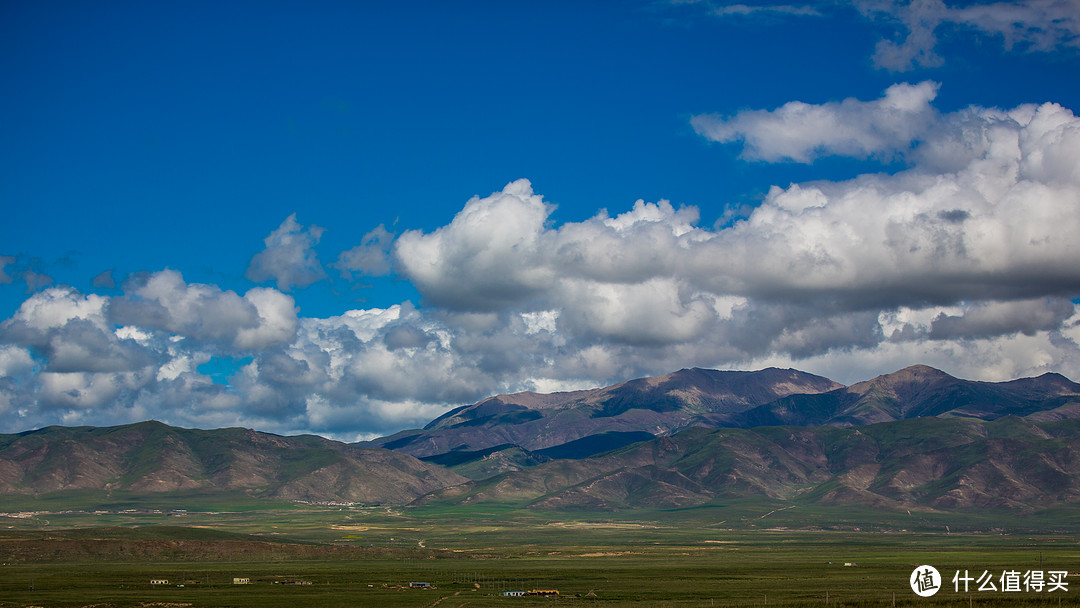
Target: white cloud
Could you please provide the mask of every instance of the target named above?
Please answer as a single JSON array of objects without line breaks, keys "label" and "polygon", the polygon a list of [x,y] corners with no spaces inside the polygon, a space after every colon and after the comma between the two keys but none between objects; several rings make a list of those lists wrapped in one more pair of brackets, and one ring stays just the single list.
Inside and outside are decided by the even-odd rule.
[{"label": "white cloud", "polygon": [[637,283],[605,283],[577,280],[566,281],[561,286],[561,297],[564,308],[560,316],[560,325],[575,335],[608,339],[631,344],[659,344],[688,341],[701,336],[716,317],[715,309],[706,295],[691,293],[688,286],[679,280],[667,278],[651,278]]},{"label": "white cloud", "polygon": [[717,17],[738,16],[783,15],[810,16],[817,16],[821,13],[812,6],[802,5],[763,5],[755,6],[743,4],[726,4],[722,5],[712,5],[709,12]]},{"label": "white cloud", "polygon": [[938,28],[944,25],[970,29],[982,34],[1002,38],[1006,50],[1018,48],[1030,51],[1050,51],[1066,47],[1080,47],[1080,5],[1072,0],[1021,0],[1010,2],[981,2],[950,6],[940,0],[853,0],[854,4],[862,13],[875,20],[901,24],[905,32],[901,41],[881,40],[877,45],[873,59],[878,67],[896,71],[906,71],[918,67],[937,67],[945,61],[936,51]]},{"label": "white cloud", "polygon": [[368,276],[383,276],[391,273],[392,263],[390,252],[393,242],[393,235],[381,224],[373,230],[367,233],[362,237],[361,244],[340,254],[335,265],[347,278],[352,270]]},{"label": "white cloud", "polygon": [[15,322],[22,324],[31,329],[41,331],[63,327],[70,321],[76,319],[86,320],[103,329],[107,326],[103,310],[109,298],[92,294],[83,296],[71,287],[54,287],[35,294],[24,302],[8,324]]},{"label": "white cloud", "polygon": [[209,361],[212,356],[208,353],[191,353],[179,350],[174,347],[169,349],[170,353],[170,358],[163,364],[158,369],[156,377],[157,381],[164,381],[175,380],[184,374],[195,375],[197,367]]},{"label": "white cloud", "polygon": [[313,225],[306,228],[298,223],[295,212],[284,220],[280,226],[264,239],[265,249],[253,256],[246,273],[246,277],[255,282],[274,280],[281,291],[289,291],[294,287],[306,287],[326,277],[326,275],[314,249],[326,229]]},{"label": "white cloud", "polygon": [[[862,351],[902,337],[904,325],[888,328],[881,321],[893,311],[922,309],[928,304],[966,316],[964,339],[1002,337],[1017,333],[1047,335],[1063,328],[1063,299],[1080,292],[1080,249],[1071,237],[1080,227],[1075,209],[1080,196],[1076,171],[1080,157],[1079,121],[1069,111],[1053,104],[1004,110],[973,108],[943,116],[931,107],[936,84],[895,85],[877,102],[848,101],[804,108],[803,117],[826,116],[849,127],[817,141],[794,115],[784,117],[785,133],[768,140],[750,121],[743,121],[745,138],[760,142],[758,156],[804,158],[823,153],[887,157],[901,152],[914,167],[896,175],[867,175],[845,182],[816,182],[775,189],[746,220],[711,231],[696,227],[697,210],[637,202],[633,210],[612,218],[605,213],[583,222],[552,226],[549,211],[522,182],[484,199],[474,198],[452,224],[429,235],[411,232],[409,246],[396,249],[399,261],[425,297],[479,313],[489,310],[545,311],[557,324],[562,356],[580,357],[583,367],[611,370],[612,348],[626,361],[644,361],[621,347],[637,346],[657,363],[677,354],[712,362],[756,360],[769,351],[803,359],[838,350]],[[503,250],[506,264],[493,264],[490,249],[455,245],[454,235],[467,216],[470,234],[498,234],[502,215],[475,212],[497,204],[504,214],[531,218]],[[997,315],[993,323],[978,321],[981,310],[1031,310],[1029,299],[1052,304],[1035,317]],[[875,125],[893,115],[905,118],[885,131]],[[911,340],[930,340],[930,320]],[[454,281],[434,282],[425,273],[441,276],[453,272]],[[530,285],[506,298],[505,285]],[[973,308],[941,308],[963,302]],[[939,322],[936,338],[950,322]]]},{"label": "white cloud", "polygon": [[298,324],[297,313],[293,298],[271,288],[255,288],[247,292],[243,297],[255,310],[258,319],[254,327],[241,327],[237,330],[234,342],[235,347],[241,350],[259,350],[278,345],[289,343],[294,338]]},{"label": "white cloud", "polygon": [[[392,246],[396,271],[420,290],[422,303],[357,310],[326,318],[298,318],[294,300],[277,289],[259,286],[241,295],[214,285],[186,283],[178,271],[164,270],[131,278],[122,296],[106,297],[55,286],[33,295],[0,328],[0,422],[11,428],[60,422],[115,423],[151,417],[189,426],[245,425],[279,432],[311,431],[353,437],[421,424],[444,410],[500,392],[580,388],[692,366],[731,368],[796,367],[849,383],[922,362],[962,377],[999,380],[1056,370],[1080,379],[1080,314],[1072,300],[1080,296],[1080,171],[1080,119],[1058,104],[939,113],[930,105],[936,84],[894,86],[878,100],[836,102],[804,107],[801,114],[746,113],[737,119],[744,142],[757,141],[761,158],[794,159],[829,153],[881,158],[900,154],[910,168],[895,174],[870,174],[840,182],[817,181],[773,188],[759,206],[734,223],[701,228],[696,208],[636,201],[620,213],[603,210],[584,221],[557,223],[556,210],[521,179],[486,197],[473,197],[449,224],[428,232],[405,231]],[[229,386],[222,386],[197,370],[213,357],[235,362]],[[841,136],[816,134],[797,118],[825,116],[848,127]],[[872,123],[895,112],[901,122],[883,130]],[[767,125],[780,118],[791,133],[775,136]]]},{"label": "white cloud", "polygon": [[526,333],[530,335],[545,331],[553,334],[557,329],[557,322],[559,315],[559,310],[545,310],[547,311],[525,312],[520,314],[526,327]]},{"label": "white cloud", "polygon": [[[925,301],[1024,297],[1074,294],[1080,278],[1075,263],[1080,247],[1069,235],[1080,229],[1080,217],[1074,212],[1080,191],[1074,164],[1080,161],[1080,140],[1077,117],[1053,104],[1044,104],[1031,115],[1028,124],[1002,118],[1002,112],[986,110],[983,120],[971,120],[978,112],[943,117],[944,124],[966,130],[980,144],[969,150],[966,167],[954,173],[937,174],[934,167],[917,167],[894,176],[876,175],[839,183],[817,183],[774,192],[749,218],[702,245],[717,258],[727,258],[734,269],[715,274],[715,288],[780,297],[808,296],[818,292],[847,299],[852,306],[880,299],[883,304],[904,305]],[[804,198],[808,187],[815,188],[812,207],[789,203],[788,197]],[[1043,134],[1046,122],[1054,126]]]},{"label": "white cloud", "polygon": [[714,115],[697,115],[690,121],[697,132],[710,140],[722,143],[742,142],[743,157],[750,160],[810,162],[823,156],[837,155],[861,158],[875,157],[889,160],[904,153],[936,123],[937,115],[929,103],[936,97],[939,85],[933,82],[923,82],[918,84],[899,84],[889,87],[881,99],[867,102],[852,99],[816,105],[799,102],[790,102],[773,111],[747,110],[730,117]]},{"label": "white cloud", "polygon": [[553,278],[548,268],[534,264],[545,253],[540,238],[553,207],[534,194],[528,180],[519,180],[507,185],[503,191],[482,199],[477,196],[470,200],[449,225],[427,235],[417,231],[406,231],[397,239],[394,254],[403,271],[432,303],[453,308],[491,309],[526,300],[550,285]]},{"label": "white cloud", "polygon": [[153,379],[151,375],[134,372],[110,373],[73,372],[61,373],[44,372],[39,375],[40,389],[39,404],[42,408],[63,410],[65,423],[71,424],[77,421],[102,419],[94,410],[109,409],[114,412],[121,407],[120,401],[127,401],[130,396]]},{"label": "white cloud", "polygon": [[111,269],[102,272],[93,278],[91,282],[95,288],[110,289],[116,288],[116,282],[113,276],[115,270]]},{"label": "white cloud", "polygon": [[7,378],[12,378],[23,375],[33,370],[35,365],[32,355],[28,349],[13,345],[7,344],[0,344],[0,377]]},{"label": "white cloud", "polygon": [[743,369],[759,369],[767,366],[794,367],[848,384],[864,380],[917,363],[929,365],[961,378],[988,381],[1003,381],[1017,378],[1036,376],[1049,372],[1061,373],[1073,379],[1080,378],[1080,350],[1077,346],[1077,336],[1063,339],[1062,332],[1039,332],[1030,337],[1021,333],[998,337],[964,340],[936,340],[886,341],[870,349],[835,350],[808,358],[796,359],[780,352],[748,361],[738,366]]},{"label": "white cloud", "polygon": [[981,31],[1002,36],[1006,47],[1026,46],[1033,50],[1050,51],[1062,46],[1080,46],[1080,6],[1072,0],[1029,0],[1022,2],[996,2],[985,4],[972,4],[952,9],[948,17],[958,23],[967,25]]},{"label": "white cloud", "polygon": [[713,16],[721,18],[780,18],[788,16],[821,16],[820,10],[811,5],[754,4],[721,2],[710,0],[667,0],[671,5],[696,5],[701,7]]},{"label": "white cloud", "polygon": [[38,349],[45,361],[45,368],[51,372],[108,372],[135,371],[152,364],[153,356],[134,340],[123,339],[114,332],[105,317],[106,298],[94,295],[84,296],[70,287],[54,287],[35,294],[25,301],[13,317],[0,324],[0,336],[11,342]]},{"label": "white cloud", "polygon": [[1006,302],[980,302],[964,308],[961,314],[953,315],[942,313],[932,321],[929,335],[931,339],[940,340],[946,339],[981,338],[1021,333],[1032,337],[1041,331],[1056,330],[1062,327],[1063,323],[1076,313],[1076,308],[1069,300],[1058,298],[1039,298],[1041,299]]},{"label": "white cloud", "polygon": [[109,318],[121,324],[163,331],[197,341],[215,343],[237,350],[262,349],[291,342],[298,324],[293,298],[270,288],[254,288],[242,296],[214,285],[186,283],[180,273],[171,269],[132,279],[125,287],[126,295],[110,300]]},{"label": "white cloud", "polygon": [[1072,0],[1017,0],[993,2],[982,1],[966,2],[935,0],[845,0],[837,3],[819,3],[807,5],[779,5],[757,2],[734,4],[707,2],[673,2],[673,4],[697,4],[714,17],[728,18],[820,16],[839,7],[854,6],[864,17],[898,31],[898,36],[878,40],[872,58],[876,67],[892,71],[901,72],[919,68],[932,68],[942,66],[946,59],[937,52],[939,28],[957,29],[1000,40],[1006,51],[1047,52],[1080,47],[1080,4]]}]

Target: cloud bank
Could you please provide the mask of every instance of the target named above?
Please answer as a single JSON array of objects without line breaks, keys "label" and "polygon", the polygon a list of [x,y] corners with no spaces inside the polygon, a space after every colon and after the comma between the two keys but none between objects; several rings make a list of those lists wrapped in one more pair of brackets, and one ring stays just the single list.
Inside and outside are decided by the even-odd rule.
[{"label": "cloud bank", "polygon": [[[877,100],[786,104],[780,108],[694,118],[699,134],[723,145],[741,146],[744,158],[770,162],[810,162],[826,154],[903,162],[904,171],[774,187],[748,217],[732,224],[703,225],[697,208],[639,200],[618,214],[602,210],[586,221],[558,223],[557,208],[522,178],[487,196],[473,196],[447,225],[429,231],[407,230],[396,237],[377,227],[338,259],[339,270],[362,274],[394,273],[416,286],[422,301],[319,318],[301,318],[287,289],[310,283],[324,272],[313,252],[322,230],[286,219],[252,260],[253,280],[276,280],[277,287],[254,287],[241,295],[212,285],[187,283],[177,271],[165,270],[128,277],[120,295],[106,297],[59,285],[36,292],[0,328],[0,421],[11,430],[52,423],[95,424],[154,418],[194,426],[245,425],[281,432],[314,431],[351,440],[423,424],[442,411],[498,392],[578,388],[687,367],[756,368],[768,365],[794,366],[849,382],[922,361],[968,378],[1005,379],[1053,370],[1080,378],[1080,264],[1080,118],[1054,103],[940,113],[933,106],[937,83],[892,85]],[[236,371],[224,385],[199,370],[213,358],[232,361]]]}]

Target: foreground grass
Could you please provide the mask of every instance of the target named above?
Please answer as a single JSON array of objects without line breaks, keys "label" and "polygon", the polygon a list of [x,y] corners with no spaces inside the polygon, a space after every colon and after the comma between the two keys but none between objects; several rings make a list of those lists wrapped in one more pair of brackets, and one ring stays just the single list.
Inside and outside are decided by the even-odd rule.
[{"label": "foreground grass", "polygon": [[[236,508],[220,503],[206,510],[181,507],[117,504],[121,509],[99,512],[44,512],[0,519],[0,544],[11,558],[0,569],[0,608],[183,606],[203,607],[452,607],[585,605],[609,607],[768,606],[923,606],[936,608],[978,606],[1080,606],[1080,543],[1073,533],[1053,529],[1070,526],[1071,513],[1038,532],[1025,529],[1022,520],[975,513],[969,517],[810,511],[758,501],[692,510],[576,515],[524,512],[509,506],[446,510],[280,505],[276,508]],[[958,570],[999,575],[1006,570],[1067,570],[1070,591],[1050,593],[954,592],[951,577]],[[28,561],[16,549],[23,543],[87,542],[101,557],[73,559],[54,553]],[[930,599],[912,594],[907,581],[915,565],[934,564],[946,579],[943,590]],[[502,598],[503,590],[557,587],[564,598]],[[285,549],[252,558],[249,547],[267,539]],[[431,582],[435,589],[408,589],[408,582]],[[251,585],[232,585],[233,577],[249,577]],[[150,579],[169,579],[169,586],[150,586]],[[172,551],[153,553],[165,543]],[[311,585],[282,585],[301,580]]]},{"label": "foreground grass", "polygon": [[[301,606],[430,606],[441,600],[441,606],[551,606],[555,599],[501,597],[502,590],[558,587],[562,594],[584,596],[576,599],[562,598],[557,602],[617,607],[625,606],[892,606],[894,594],[897,606],[956,606],[974,604],[1049,606],[1074,604],[1075,591],[1056,595],[983,593],[957,594],[948,587],[932,599],[916,598],[906,584],[914,563],[933,563],[945,573],[951,568],[1000,570],[1034,564],[1030,550],[1009,548],[1007,543],[976,549],[942,545],[898,555],[890,548],[859,547],[843,551],[859,565],[830,564],[817,554],[838,552],[837,538],[807,538],[785,547],[783,537],[771,539],[780,546],[743,542],[711,550],[665,547],[650,551],[571,553],[581,549],[570,544],[544,555],[410,560],[366,560],[279,562],[216,562],[29,564],[2,567],[0,606],[138,606],[155,605],[296,607]],[[1052,551],[1044,552],[1045,568],[1067,557]],[[422,590],[405,588],[413,581],[431,582],[437,589]],[[149,580],[166,577],[171,585],[151,588]],[[252,585],[231,585],[236,575],[251,578]],[[288,581],[308,581],[312,585],[283,585]]]}]

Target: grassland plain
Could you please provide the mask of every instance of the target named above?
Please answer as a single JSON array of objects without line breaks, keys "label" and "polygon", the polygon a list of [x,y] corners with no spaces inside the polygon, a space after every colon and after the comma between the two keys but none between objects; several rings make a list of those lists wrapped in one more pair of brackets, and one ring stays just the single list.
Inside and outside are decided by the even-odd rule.
[{"label": "grassland plain", "polygon": [[[57,510],[56,505],[79,503],[76,496],[0,507],[19,516],[0,516],[0,607],[158,606],[227,607],[451,607],[586,605],[610,607],[769,606],[893,606],[972,606],[1080,606],[1080,549],[1077,514],[1071,510],[1021,516],[987,513],[889,513],[745,500],[684,510],[565,514],[526,511],[511,505],[457,508],[398,509],[219,500],[208,505],[197,495],[169,497],[169,502],[113,495],[81,497],[95,510]],[[1005,571],[1066,571],[1069,590],[1052,592],[953,591],[952,575],[966,570],[976,577],[987,571],[997,580]],[[932,598],[917,598],[907,583],[912,570],[923,563],[935,566],[945,578],[942,590]],[[502,591],[557,587],[561,598],[503,598]],[[408,589],[409,582],[431,582],[433,589]],[[34,553],[44,543],[67,549]],[[232,585],[233,577],[249,578],[250,585]],[[150,579],[168,580],[170,584],[151,586]]]}]

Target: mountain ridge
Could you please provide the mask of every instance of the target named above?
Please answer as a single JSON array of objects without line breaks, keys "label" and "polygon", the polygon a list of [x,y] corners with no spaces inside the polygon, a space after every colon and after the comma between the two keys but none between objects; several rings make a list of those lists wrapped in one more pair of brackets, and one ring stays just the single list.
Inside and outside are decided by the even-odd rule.
[{"label": "mountain ridge", "polygon": [[[79,489],[152,495],[189,492],[238,493],[262,499],[449,506],[490,502],[543,510],[608,510],[693,507],[740,495],[801,504],[848,504],[891,509],[1004,509],[1027,512],[1053,504],[1080,504],[1080,384],[1054,373],[1002,382],[967,381],[927,366],[913,366],[848,386],[796,370],[765,369],[754,372],[726,372],[694,368],[584,391],[500,395],[449,411],[425,427],[381,439],[385,447],[401,441],[398,451],[365,444],[346,444],[314,435],[282,436],[242,428],[184,429],[153,421],[110,427],[51,427],[0,436],[0,495],[41,495]],[[418,459],[402,448],[428,448]],[[557,424],[573,425],[573,432],[561,434]]]},{"label": "mountain ridge", "polygon": [[965,416],[989,420],[1006,415],[1034,415],[1048,420],[1080,417],[1080,385],[1057,373],[1002,382],[965,381],[926,365],[915,365],[848,386],[798,370],[771,368],[755,371],[724,371],[690,368],[655,377],[634,379],[602,388],[547,394],[528,392],[493,396],[471,405],[455,408],[420,429],[407,430],[363,444],[405,452],[424,459],[452,453],[481,452],[500,446],[510,446],[535,453],[575,442],[602,444],[606,450],[616,446],[599,438],[616,434],[633,440],[635,434],[668,435],[693,426],[750,428],[769,425],[830,426],[856,426],[923,416]]},{"label": "mountain ridge", "polygon": [[503,444],[512,444],[531,451],[549,448],[606,432],[648,432],[653,435],[668,434],[693,425],[701,415],[738,412],[794,393],[815,393],[837,389],[844,386],[829,379],[792,369],[768,368],[756,371],[725,371],[690,368],[655,377],[637,378],[606,387],[544,395],[530,392],[493,396],[471,405],[453,409],[421,429],[407,430],[363,444],[402,451],[418,457],[426,457],[458,450],[476,451]]},{"label": "mountain ridge", "polygon": [[435,489],[461,483],[465,479],[441,467],[425,463],[405,454],[341,443],[313,435],[287,437],[240,428],[210,430],[182,429],[153,420],[112,427],[47,427],[12,435],[0,435],[0,494],[44,494],[66,490],[89,489],[149,494],[187,491],[240,492],[266,498],[289,500],[344,500],[377,504],[407,502]]},{"label": "mountain ridge", "polygon": [[990,420],[1007,415],[1025,416],[1041,411],[1051,411],[1073,402],[1080,402],[1080,385],[1059,374],[1050,373],[1003,382],[991,382],[962,380],[929,366],[916,365],[826,393],[814,395],[793,395],[736,414],[713,417],[706,422],[711,426],[733,426],[743,428],[766,425],[835,426],[855,426],[923,416],[962,416]]},{"label": "mountain ridge", "polygon": [[916,418],[857,427],[777,427],[710,429],[696,427],[586,459],[553,461],[522,470],[439,490],[417,500],[421,505],[512,504],[535,510],[586,510],[613,511],[642,508],[688,508],[727,498],[754,496],[797,504],[854,505],[895,510],[914,509],[939,511],[981,509],[1001,509],[1032,513],[1055,505],[1080,503],[1080,419],[1037,423],[1009,415],[992,421],[958,418]]}]

